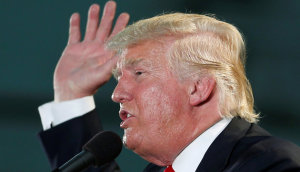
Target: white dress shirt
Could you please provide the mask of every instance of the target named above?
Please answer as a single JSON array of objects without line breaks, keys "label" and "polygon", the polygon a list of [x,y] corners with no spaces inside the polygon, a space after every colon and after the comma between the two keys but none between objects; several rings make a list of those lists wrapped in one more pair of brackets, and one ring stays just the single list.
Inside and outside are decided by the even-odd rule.
[{"label": "white dress shirt", "polygon": [[203,133],[199,136],[182,151],[175,159],[172,165],[173,168],[175,172],[195,172],[198,166],[202,160],[206,152],[212,143],[216,138],[226,127],[230,122],[232,120],[224,118],[218,122],[208,129]]},{"label": "white dress shirt", "polygon": [[[230,123],[231,119],[224,118],[218,122],[208,129],[203,133],[199,136],[190,144],[177,156],[172,165],[173,169],[177,172],[195,172],[198,166],[202,160],[205,154],[209,147],[216,138],[226,127]],[[50,102],[43,105],[38,108],[39,110],[43,128],[45,130],[71,119],[81,116],[93,110],[95,107],[93,96],[90,96],[82,98],[58,103],[54,102]]]}]

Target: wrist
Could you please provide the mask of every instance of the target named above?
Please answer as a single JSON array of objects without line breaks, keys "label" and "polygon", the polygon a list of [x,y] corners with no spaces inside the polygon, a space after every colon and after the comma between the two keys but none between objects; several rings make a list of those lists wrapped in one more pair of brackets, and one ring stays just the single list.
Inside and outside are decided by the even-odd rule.
[{"label": "wrist", "polygon": [[81,98],[89,96],[93,95],[91,94],[76,92],[68,90],[64,90],[54,89],[54,102],[59,102],[68,101]]}]

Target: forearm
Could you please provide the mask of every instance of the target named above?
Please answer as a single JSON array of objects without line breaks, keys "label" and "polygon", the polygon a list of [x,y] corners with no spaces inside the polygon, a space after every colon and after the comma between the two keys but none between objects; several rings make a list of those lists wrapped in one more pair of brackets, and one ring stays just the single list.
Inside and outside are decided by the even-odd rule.
[{"label": "forearm", "polygon": [[52,168],[58,167],[64,163],[76,154],[80,152],[84,144],[97,133],[102,130],[102,126],[99,118],[95,110],[91,112],[80,117],[75,118],[60,124],[52,128],[45,131],[39,133],[39,137],[42,144],[47,155]]},{"label": "forearm", "polygon": [[[60,166],[82,150],[82,146],[97,133],[102,130],[102,127],[99,116],[95,110],[79,117],[74,118],[68,121],[62,123],[56,126],[45,131],[40,132],[39,135],[40,142],[42,143],[45,153],[46,153],[52,169],[54,169]],[[120,171],[119,167],[115,162],[111,162],[102,166],[98,168],[90,168],[85,171],[87,172],[115,172]]]}]

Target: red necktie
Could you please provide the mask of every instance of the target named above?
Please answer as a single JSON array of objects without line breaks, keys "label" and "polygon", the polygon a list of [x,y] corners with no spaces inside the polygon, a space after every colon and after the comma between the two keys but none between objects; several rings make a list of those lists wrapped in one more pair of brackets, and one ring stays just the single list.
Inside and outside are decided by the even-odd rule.
[{"label": "red necktie", "polygon": [[173,168],[172,169],[172,165],[171,165],[167,166],[167,168],[163,171],[166,172],[175,172]]}]

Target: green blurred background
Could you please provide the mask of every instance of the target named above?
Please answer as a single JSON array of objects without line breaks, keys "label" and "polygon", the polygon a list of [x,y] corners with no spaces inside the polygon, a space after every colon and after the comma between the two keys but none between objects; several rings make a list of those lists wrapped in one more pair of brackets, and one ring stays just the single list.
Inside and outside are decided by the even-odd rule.
[{"label": "green blurred background", "polygon": [[[36,135],[42,128],[37,110],[38,106],[53,99],[52,77],[55,66],[66,43],[68,34],[68,21],[72,12],[79,12],[82,17],[82,29],[85,25],[88,7],[93,3],[99,3],[102,7],[106,1],[78,0],[69,1],[57,0],[29,0],[25,1],[9,0],[0,0],[0,56],[1,60],[0,71],[0,134],[1,138],[0,147],[0,171],[19,172],[31,172],[50,171],[50,167],[38,140]],[[291,140],[300,146],[300,112],[299,101],[300,93],[299,89],[300,83],[299,70],[300,60],[299,56],[300,52],[299,44],[300,36],[300,0],[294,0],[169,0],[117,0],[118,6],[118,13],[125,11],[131,14],[131,23],[135,21],[162,13],[175,11],[199,13],[213,13],[219,18],[235,25],[241,30],[246,39],[248,52],[247,75],[253,87],[256,108],[262,115],[260,124],[273,134]],[[102,116],[104,127],[108,130],[112,130],[122,135],[122,131],[119,127],[120,120],[118,116],[118,106],[109,99],[116,82],[112,80],[100,90],[95,97],[97,106],[103,112]],[[129,150],[124,149],[117,160],[124,172],[140,172],[147,163]]]}]

